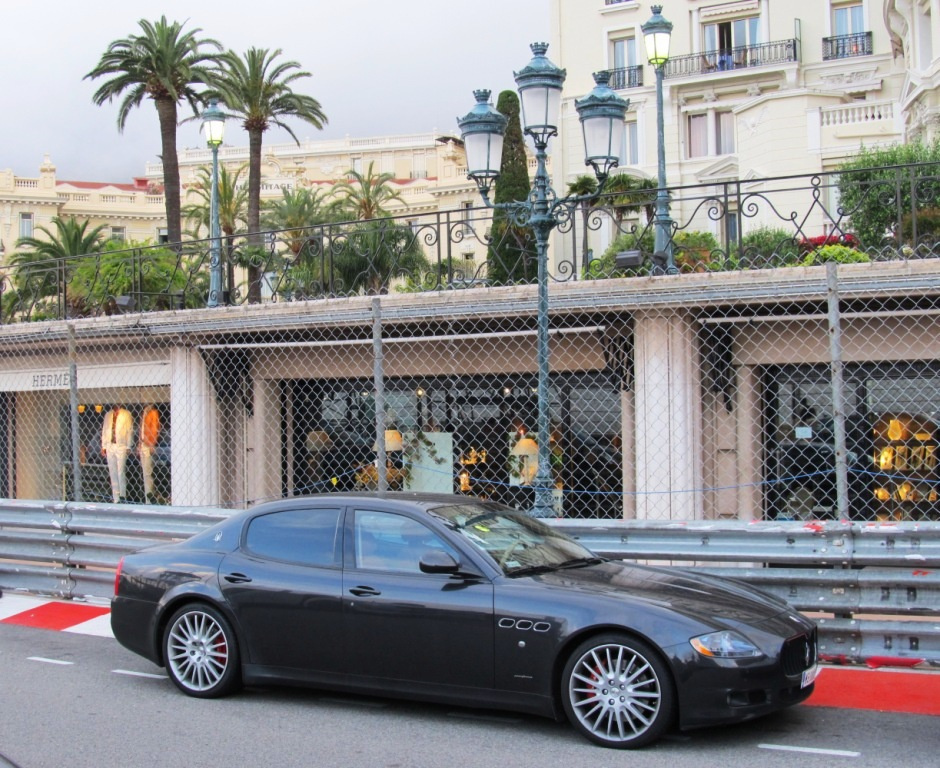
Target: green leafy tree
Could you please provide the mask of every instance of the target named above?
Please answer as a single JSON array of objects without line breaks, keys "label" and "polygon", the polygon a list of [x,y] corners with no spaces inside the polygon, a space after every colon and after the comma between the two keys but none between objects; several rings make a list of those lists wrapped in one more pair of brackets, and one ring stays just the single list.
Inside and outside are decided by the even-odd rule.
[{"label": "green leafy tree", "polygon": [[[534,234],[531,228],[518,226],[512,222],[511,215],[503,211],[495,211],[490,235],[492,242],[489,251],[488,279],[495,284],[508,284],[516,282],[533,282],[537,276],[537,256]],[[513,91],[507,90],[500,93],[495,108],[508,119],[502,150],[500,174],[494,185],[493,200],[496,204],[526,201],[531,188],[528,169],[528,162],[520,118],[520,107],[518,95]]]},{"label": "green leafy tree", "polygon": [[333,188],[333,192],[338,202],[339,209],[354,220],[370,220],[390,216],[388,205],[395,201],[407,208],[400,193],[390,185],[395,176],[389,172],[375,173],[374,163],[370,162],[367,171],[363,174],[352,169],[347,171],[345,179],[339,181]]},{"label": "green leafy tree", "polygon": [[918,142],[877,149],[863,147],[858,154],[841,166],[838,184],[840,209],[829,212],[843,235],[849,227],[860,238],[863,247],[870,248],[880,247],[887,232],[901,238],[902,222],[897,221],[897,211],[910,215],[914,210],[933,207],[940,198],[940,183],[937,179],[937,165],[940,161],[940,137],[929,144]]},{"label": "green leafy tree", "polygon": [[183,24],[169,21],[163,15],[158,22],[139,20],[141,33],[111,42],[95,68],[84,79],[108,77],[91,97],[98,106],[122,96],[117,119],[118,128],[122,133],[132,109],[140,106],[146,97],[153,101],[159,118],[168,235],[170,243],[179,243],[182,238],[180,182],[177,147],[178,104],[185,100],[197,114],[199,96],[194,86],[210,83],[221,45],[215,39],[199,39],[200,28],[183,33]]},{"label": "green leafy tree", "polygon": [[79,221],[74,217],[63,218],[55,217],[52,221],[54,231],[41,225],[35,229],[44,237],[35,236],[20,238],[16,244],[17,252],[9,259],[14,271],[17,311],[30,316],[39,311],[44,311],[40,305],[45,298],[55,296],[55,303],[65,300],[65,290],[69,282],[75,259],[102,251],[105,241],[104,235],[105,225],[90,227],[90,220]]},{"label": "green leafy tree", "polygon": [[78,260],[72,270],[70,306],[74,315],[113,314],[118,311],[115,299],[119,296],[131,296],[135,301],[135,308],[141,310],[169,309],[178,306],[188,285],[192,295],[204,296],[208,293],[196,291],[189,283],[200,260],[190,267],[176,249],[154,246],[150,243],[109,241],[102,250],[91,257]]},{"label": "green leafy tree", "polygon": [[214,84],[215,90],[228,110],[240,116],[249,139],[249,164],[247,221],[249,250],[248,281],[248,302],[260,302],[262,262],[259,257],[253,256],[253,251],[262,252],[262,239],[260,223],[261,209],[261,164],[263,135],[272,125],[284,129],[299,146],[299,141],[288,123],[287,119],[297,119],[321,130],[327,119],[319,102],[309,95],[297,93],[291,88],[297,81],[312,76],[295,61],[277,61],[282,53],[281,49],[249,48],[242,57],[231,50],[222,55],[222,68]]}]

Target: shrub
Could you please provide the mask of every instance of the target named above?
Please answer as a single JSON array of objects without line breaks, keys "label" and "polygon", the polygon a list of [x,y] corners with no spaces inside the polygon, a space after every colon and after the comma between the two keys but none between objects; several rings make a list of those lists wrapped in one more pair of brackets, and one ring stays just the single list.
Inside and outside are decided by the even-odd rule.
[{"label": "shrub", "polygon": [[[650,273],[649,257],[654,249],[653,227],[648,227],[638,235],[634,233],[625,233],[618,236],[604,252],[600,258],[592,261],[589,266],[585,276],[589,278],[622,277],[628,277],[646,275]],[[644,262],[640,267],[622,270],[616,268],[615,259],[617,253],[625,250],[640,250],[644,256]]]},{"label": "shrub", "polygon": [[710,262],[714,252],[720,251],[720,246],[714,235],[706,231],[684,230],[676,233],[673,239],[674,246],[674,259],[678,267],[687,271],[702,267]]},{"label": "shrub", "polygon": [[802,262],[802,266],[811,266],[832,262],[845,264],[850,263],[865,263],[870,261],[869,255],[848,246],[836,244],[822,246],[806,255]]},{"label": "shrub", "polygon": [[855,235],[850,233],[840,234],[833,233],[831,234],[801,239],[799,242],[800,249],[803,254],[808,254],[813,252],[822,247],[834,245],[840,245],[845,246],[851,249],[858,249],[860,245],[859,239]]},{"label": "shrub", "polygon": [[749,267],[766,268],[797,265],[801,257],[799,244],[792,231],[781,228],[774,228],[766,226],[761,226],[742,237],[739,258],[741,263]]}]

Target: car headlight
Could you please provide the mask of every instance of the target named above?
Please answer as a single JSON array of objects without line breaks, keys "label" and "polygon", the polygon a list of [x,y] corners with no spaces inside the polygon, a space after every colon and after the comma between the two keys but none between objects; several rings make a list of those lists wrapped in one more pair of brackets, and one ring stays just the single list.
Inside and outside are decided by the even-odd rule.
[{"label": "car headlight", "polygon": [[752,643],[737,632],[726,630],[707,634],[690,639],[690,643],[697,652],[707,657],[720,658],[742,658],[757,657],[762,655],[761,651]]}]

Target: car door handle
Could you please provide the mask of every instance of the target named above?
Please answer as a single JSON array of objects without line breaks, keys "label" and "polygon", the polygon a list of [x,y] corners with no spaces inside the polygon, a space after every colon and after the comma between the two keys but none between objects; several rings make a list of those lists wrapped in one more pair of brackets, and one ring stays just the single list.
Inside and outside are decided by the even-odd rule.
[{"label": "car door handle", "polygon": [[365,586],[357,586],[349,590],[352,595],[359,596],[379,596],[381,592],[371,587]]},{"label": "car door handle", "polygon": [[235,584],[244,583],[248,583],[252,581],[251,577],[241,573],[236,572],[224,576],[224,580],[230,583]]}]

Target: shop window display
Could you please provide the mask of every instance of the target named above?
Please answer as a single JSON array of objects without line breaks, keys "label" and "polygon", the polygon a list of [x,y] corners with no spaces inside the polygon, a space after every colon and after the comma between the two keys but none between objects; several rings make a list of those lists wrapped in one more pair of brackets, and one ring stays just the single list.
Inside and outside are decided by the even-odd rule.
[{"label": "shop window display", "polygon": [[[79,452],[78,457],[82,472],[82,496],[85,501],[107,501],[118,503],[169,504],[171,499],[169,407],[165,404],[99,403],[78,405]],[[73,466],[71,448],[69,407],[65,405],[61,414],[61,458],[63,479],[62,496],[67,499],[74,499]]]},{"label": "shop window display", "polygon": [[[496,500],[520,508],[532,505],[535,460],[531,457],[535,443],[538,413],[535,376],[510,374],[502,376],[403,378],[386,380],[385,392],[387,476],[390,487],[419,491],[463,493]],[[375,401],[370,380],[309,380],[289,382],[282,422],[293,425],[292,450],[281,467],[289,493],[298,494],[338,490],[370,489],[376,482]],[[552,385],[551,465],[556,492],[556,512],[571,517],[621,517],[621,419],[618,383],[606,372],[554,375]]]}]

